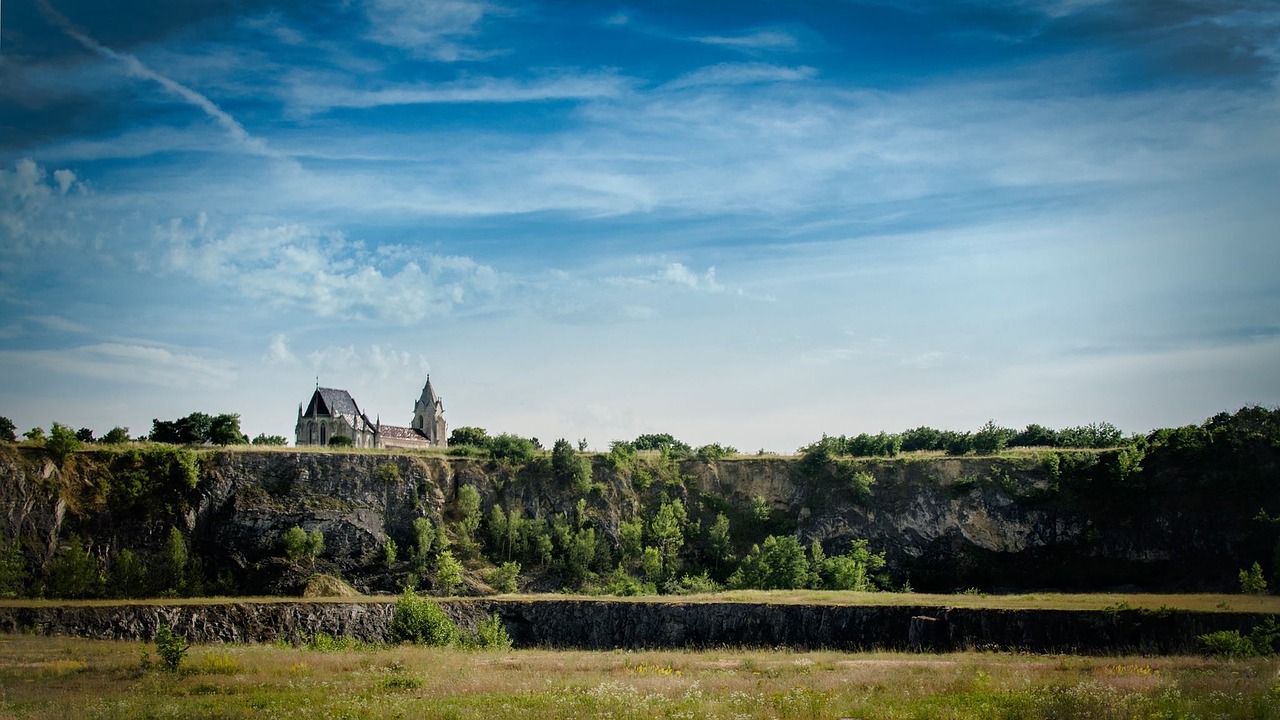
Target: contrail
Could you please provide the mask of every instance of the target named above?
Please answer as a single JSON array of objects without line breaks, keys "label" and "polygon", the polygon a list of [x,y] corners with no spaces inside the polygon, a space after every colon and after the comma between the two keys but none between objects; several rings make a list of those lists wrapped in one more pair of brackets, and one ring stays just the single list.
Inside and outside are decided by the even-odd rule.
[{"label": "contrail", "polygon": [[46,0],[36,0],[39,6],[46,16],[66,34],[88,49],[102,56],[123,63],[131,75],[154,81],[167,90],[201,109],[224,129],[236,141],[255,154],[279,158],[280,154],[270,150],[262,140],[253,136],[235,119],[202,94],[149,68],[133,55],[116,51],[99,43],[73,24]]}]

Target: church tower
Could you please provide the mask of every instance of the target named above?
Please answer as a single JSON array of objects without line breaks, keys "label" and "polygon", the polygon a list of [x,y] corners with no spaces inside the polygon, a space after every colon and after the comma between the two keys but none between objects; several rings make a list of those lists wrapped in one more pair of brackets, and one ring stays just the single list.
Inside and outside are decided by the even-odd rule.
[{"label": "church tower", "polygon": [[442,400],[435,394],[429,374],[419,399],[415,403],[413,420],[411,424],[411,429],[416,430],[429,441],[432,446],[444,448],[447,444],[447,426],[445,420]]}]

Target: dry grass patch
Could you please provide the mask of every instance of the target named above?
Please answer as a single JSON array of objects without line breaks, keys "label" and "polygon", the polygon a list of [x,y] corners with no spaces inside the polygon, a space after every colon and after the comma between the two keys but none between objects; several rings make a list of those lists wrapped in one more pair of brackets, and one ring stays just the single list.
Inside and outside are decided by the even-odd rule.
[{"label": "dry grass patch", "polygon": [[921,718],[1148,717],[1280,718],[1280,668],[1274,660],[1224,661],[1201,658],[1097,658],[980,653],[961,653],[938,656],[911,654],[716,650],[695,652],[603,652],[524,650],[499,654],[407,646],[339,653],[261,645],[196,646],[178,674],[140,668],[138,644],[27,636],[0,636],[0,717],[77,720],[81,718],[188,717],[357,718],[407,717],[508,718],[762,718],[915,717]]}]

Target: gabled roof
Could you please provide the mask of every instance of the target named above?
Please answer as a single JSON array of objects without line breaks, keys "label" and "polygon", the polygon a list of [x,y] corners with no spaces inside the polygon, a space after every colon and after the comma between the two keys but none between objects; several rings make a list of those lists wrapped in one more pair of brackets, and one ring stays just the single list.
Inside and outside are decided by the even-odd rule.
[{"label": "gabled roof", "polygon": [[379,429],[379,434],[385,439],[415,440],[423,442],[429,442],[429,439],[417,429],[387,425],[382,425]]},{"label": "gabled roof", "polygon": [[346,390],[327,388],[317,388],[306,411],[305,416],[324,415],[333,416],[346,415],[354,418],[362,415],[356,403],[350,394]]}]

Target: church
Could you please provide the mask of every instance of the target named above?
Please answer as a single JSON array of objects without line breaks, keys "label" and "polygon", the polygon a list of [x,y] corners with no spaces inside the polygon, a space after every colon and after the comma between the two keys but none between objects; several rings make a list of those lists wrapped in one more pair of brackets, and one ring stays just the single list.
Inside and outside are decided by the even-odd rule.
[{"label": "church", "polygon": [[296,446],[327,446],[335,436],[349,438],[355,448],[442,448],[447,446],[447,431],[442,400],[435,394],[429,375],[424,387],[414,406],[413,417],[409,427],[385,425],[378,419],[371,422],[347,390],[317,387],[308,403],[299,405],[296,429]]}]

